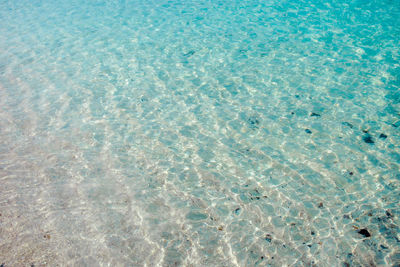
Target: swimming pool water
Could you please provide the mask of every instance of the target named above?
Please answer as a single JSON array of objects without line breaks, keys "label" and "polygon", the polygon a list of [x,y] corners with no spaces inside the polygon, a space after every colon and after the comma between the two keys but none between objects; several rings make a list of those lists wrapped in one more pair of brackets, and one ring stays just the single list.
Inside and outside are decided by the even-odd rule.
[{"label": "swimming pool water", "polygon": [[0,0],[0,265],[9,266],[400,266],[400,2],[391,0],[376,1],[246,0],[158,0],[100,0],[18,1]]}]

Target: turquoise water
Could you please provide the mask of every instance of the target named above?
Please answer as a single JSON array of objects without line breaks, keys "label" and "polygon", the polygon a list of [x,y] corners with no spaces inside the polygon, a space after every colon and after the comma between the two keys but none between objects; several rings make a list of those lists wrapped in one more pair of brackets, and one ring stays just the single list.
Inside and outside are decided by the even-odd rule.
[{"label": "turquoise water", "polygon": [[0,1],[0,265],[9,266],[400,266],[400,2],[391,0],[375,1],[214,0],[180,1],[121,0],[107,1],[58,0]]}]

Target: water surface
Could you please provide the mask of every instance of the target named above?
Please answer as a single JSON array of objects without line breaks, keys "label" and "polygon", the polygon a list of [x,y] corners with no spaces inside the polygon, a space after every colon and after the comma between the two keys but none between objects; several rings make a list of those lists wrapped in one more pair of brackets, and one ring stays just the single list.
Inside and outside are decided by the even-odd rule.
[{"label": "water surface", "polygon": [[398,266],[400,262],[400,133],[400,5],[398,1],[375,1],[219,0],[155,1],[120,0],[116,1],[50,0],[16,1],[0,0],[0,263],[9,266],[194,266]]}]

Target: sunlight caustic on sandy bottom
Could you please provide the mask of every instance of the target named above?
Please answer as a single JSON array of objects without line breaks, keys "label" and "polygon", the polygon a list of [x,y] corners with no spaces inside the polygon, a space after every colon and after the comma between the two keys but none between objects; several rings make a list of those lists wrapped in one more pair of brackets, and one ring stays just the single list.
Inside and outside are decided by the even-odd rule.
[{"label": "sunlight caustic on sandy bottom", "polygon": [[0,264],[7,266],[348,266],[397,266],[400,262],[399,236],[400,160],[400,100],[399,77],[400,5],[392,1],[330,1],[326,2],[304,1],[89,1],[0,1],[0,172]]}]

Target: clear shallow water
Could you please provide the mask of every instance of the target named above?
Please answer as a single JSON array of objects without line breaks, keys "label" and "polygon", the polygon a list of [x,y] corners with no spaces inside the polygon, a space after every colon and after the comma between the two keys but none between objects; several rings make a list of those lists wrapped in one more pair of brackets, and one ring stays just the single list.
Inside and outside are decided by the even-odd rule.
[{"label": "clear shallow water", "polygon": [[7,266],[145,266],[397,266],[400,262],[399,209],[400,187],[400,3],[393,1],[169,1],[4,1],[0,2],[0,186],[0,261]]}]

